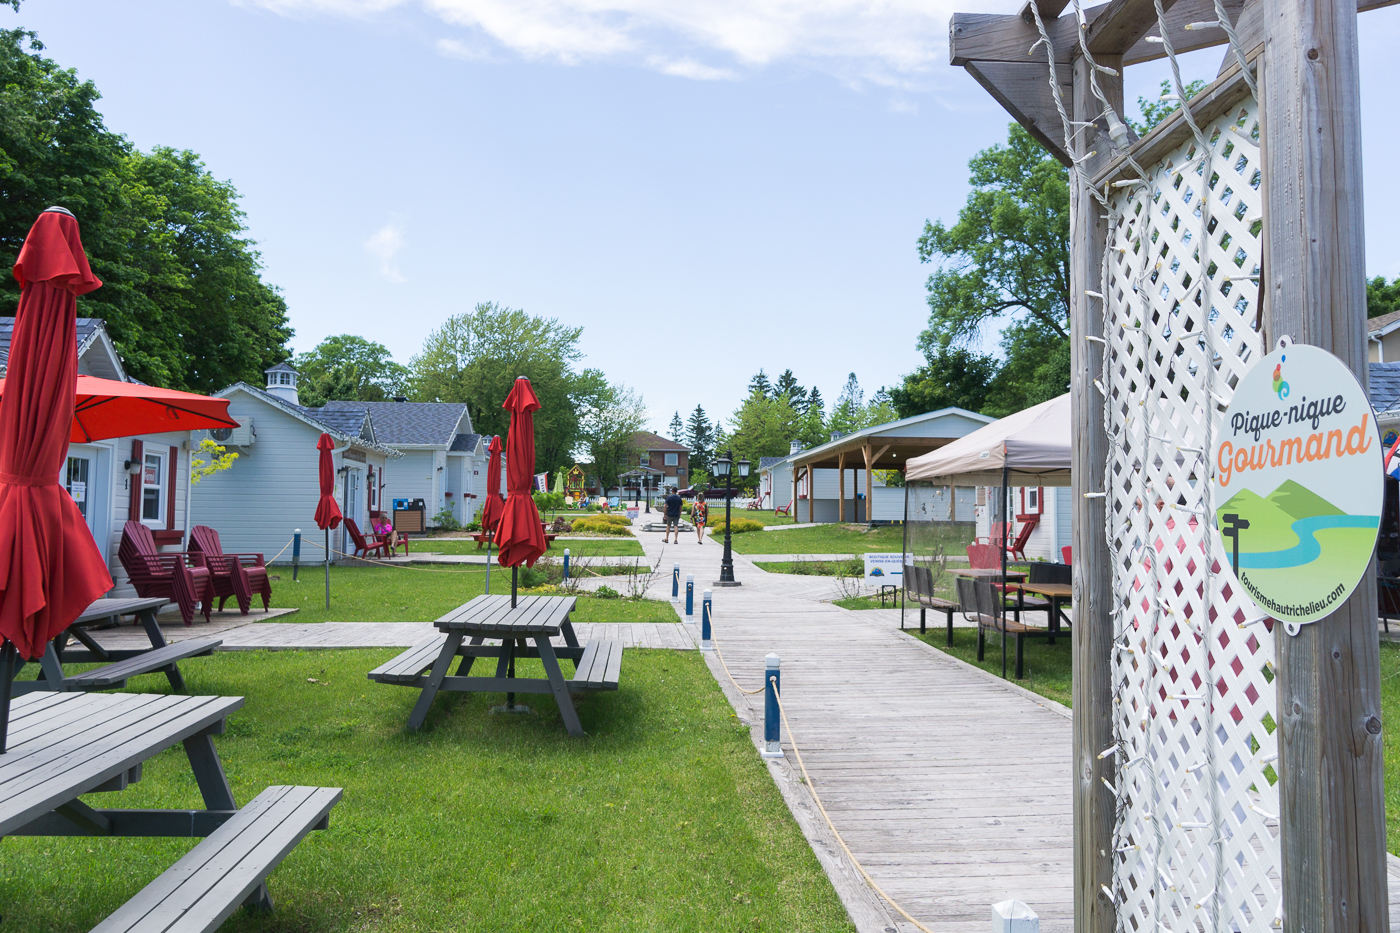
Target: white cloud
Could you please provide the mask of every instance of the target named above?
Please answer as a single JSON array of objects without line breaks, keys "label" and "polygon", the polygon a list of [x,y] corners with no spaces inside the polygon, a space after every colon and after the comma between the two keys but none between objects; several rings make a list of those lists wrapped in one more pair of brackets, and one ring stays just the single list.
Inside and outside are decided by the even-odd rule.
[{"label": "white cloud", "polygon": [[319,13],[361,17],[403,6],[416,6],[460,33],[440,37],[438,51],[456,57],[483,58],[482,43],[501,47],[525,58],[572,64],[590,61],[631,62],[669,74],[700,80],[733,79],[737,69],[754,69],[786,61],[802,62],[852,81],[907,88],[911,79],[946,60],[947,25],[954,8],[980,5],[960,0],[234,0],[286,15]]},{"label": "white cloud", "polygon": [[390,281],[398,283],[406,281],[399,269],[398,256],[405,244],[403,228],[397,222],[391,221],[376,232],[363,244],[367,253],[376,260],[381,274]]}]

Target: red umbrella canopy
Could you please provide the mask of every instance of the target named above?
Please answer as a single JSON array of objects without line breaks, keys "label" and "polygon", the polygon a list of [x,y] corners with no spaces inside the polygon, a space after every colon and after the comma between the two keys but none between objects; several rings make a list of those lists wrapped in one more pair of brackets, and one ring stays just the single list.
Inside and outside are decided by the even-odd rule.
[{"label": "red umbrella canopy", "polygon": [[548,549],[538,511],[532,497],[535,449],[532,413],[541,407],[528,378],[518,377],[503,406],[512,413],[507,445],[507,495],[496,540],[500,551],[499,562],[501,566],[532,565]]},{"label": "red umbrella canopy", "polygon": [[321,433],[316,446],[319,451],[319,482],[320,496],[315,514],[315,521],[319,529],[327,530],[337,527],[342,519],[342,513],[334,497],[335,468],[332,455],[335,445],[329,433]]},{"label": "red umbrella canopy", "polygon": [[499,436],[493,436],[488,447],[488,456],[486,486],[486,495],[482,510],[482,526],[484,530],[495,531],[499,523],[504,505],[500,494],[501,480],[500,458],[502,447]]},{"label": "red umbrella canopy", "polygon": [[59,208],[43,212],[29,231],[13,270],[22,290],[8,358],[8,390],[0,404],[0,638],[11,641],[24,658],[40,658],[47,642],[113,586],[106,564],[78,508],[58,480],[68,452],[69,428],[74,416],[77,369],[76,334],[76,297],[102,286],[91,272],[81,243],[76,218]]},{"label": "red umbrella canopy", "polygon": [[[238,427],[238,423],[227,414],[229,401],[191,393],[82,375],[76,377],[76,406],[69,437],[71,443],[84,443],[109,438],[215,428]],[[0,378],[0,395],[4,392],[5,380]]]}]

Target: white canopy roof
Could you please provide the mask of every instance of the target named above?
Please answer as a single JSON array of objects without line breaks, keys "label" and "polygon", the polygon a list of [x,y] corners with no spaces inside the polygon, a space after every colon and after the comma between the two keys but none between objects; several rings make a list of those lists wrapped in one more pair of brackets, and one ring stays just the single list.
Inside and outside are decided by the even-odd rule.
[{"label": "white canopy roof", "polygon": [[1004,464],[1010,467],[1009,486],[1070,486],[1071,449],[1070,396],[1067,394],[999,420],[927,454],[908,460],[905,472],[906,480],[970,486],[1002,485]]}]

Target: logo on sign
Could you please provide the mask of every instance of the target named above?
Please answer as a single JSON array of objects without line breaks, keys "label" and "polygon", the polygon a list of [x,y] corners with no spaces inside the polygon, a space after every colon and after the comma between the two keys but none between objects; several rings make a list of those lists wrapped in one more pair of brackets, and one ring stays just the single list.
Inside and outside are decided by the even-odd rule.
[{"label": "logo on sign", "polygon": [[[1244,589],[1259,606],[1295,631],[1299,624],[1315,621],[1333,612],[1354,589],[1370,561],[1377,537],[1382,496],[1382,447],[1367,398],[1348,368],[1332,354],[1312,346],[1290,345],[1267,356],[1241,380],[1224,420],[1215,457],[1216,522],[1229,553],[1228,559]],[[1295,387],[1283,379],[1285,362]]]}]

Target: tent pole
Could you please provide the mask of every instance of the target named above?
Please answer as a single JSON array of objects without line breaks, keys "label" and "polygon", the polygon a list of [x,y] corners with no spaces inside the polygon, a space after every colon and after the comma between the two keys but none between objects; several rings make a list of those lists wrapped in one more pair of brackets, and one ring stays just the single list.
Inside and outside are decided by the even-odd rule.
[{"label": "tent pole", "polygon": [[329,526],[325,530],[325,593],[326,609],[329,610],[330,606],[330,590],[329,569],[330,559],[329,536]]},{"label": "tent pole", "polygon": [[1001,496],[1001,507],[1002,529],[1000,544],[1001,550],[1001,594],[998,601],[998,609],[1001,621],[1002,678],[1006,680],[1007,670],[1006,643],[1006,631],[1005,627],[1006,615],[1007,577],[1007,555],[1006,542],[1008,535],[1008,501],[1009,465],[1005,461],[1005,452],[1004,456]]},{"label": "tent pole", "polygon": [[900,630],[903,631],[905,627],[905,607],[907,600],[907,588],[908,582],[905,576],[905,571],[908,566],[909,550],[908,532],[909,498],[909,487],[906,480],[905,487],[902,538],[901,585],[900,618]]},{"label": "tent pole", "polygon": [[14,644],[6,640],[0,646],[0,755],[6,751],[12,687],[13,682],[15,661],[17,650]]}]

